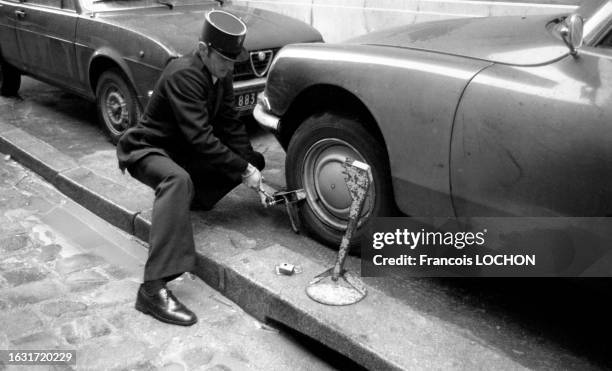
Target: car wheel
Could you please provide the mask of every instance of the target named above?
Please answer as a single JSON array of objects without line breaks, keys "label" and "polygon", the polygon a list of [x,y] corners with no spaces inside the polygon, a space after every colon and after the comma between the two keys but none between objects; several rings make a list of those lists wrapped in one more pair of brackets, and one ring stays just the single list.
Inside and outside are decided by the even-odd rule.
[{"label": "car wheel", "polygon": [[118,69],[112,69],[103,73],[99,78],[96,89],[96,103],[99,121],[105,131],[113,144],[116,144],[124,132],[130,127],[136,124],[140,115],[140,107],[134,90],[126,80]]},{"label": "car wheel", "polygon": [[0,94],[3,96],[17,96],[21,81],[21,74],[19,70],[7,63],[1,60],[0,65]]},{"label": "car wheel", "polygon": [[369,221],[373,216],[390,216],[395,214],[396,207],[394,201],[389,168],[385,147],[364,126],[359,120],[330,113],[325,113],[312,116],[305,120],[296,131],[289,143],[285,165],[288,190],[303,188],[308,198],[300,206],[300,217],[302,224],[310,234],[326,244],[338,246],[346,229],[351,199],[345,184],[342,164],[347,157],[367,163],[371,166],[373,178],[361,215],[358,228],[350,242],[353,248],[357,247]]}]

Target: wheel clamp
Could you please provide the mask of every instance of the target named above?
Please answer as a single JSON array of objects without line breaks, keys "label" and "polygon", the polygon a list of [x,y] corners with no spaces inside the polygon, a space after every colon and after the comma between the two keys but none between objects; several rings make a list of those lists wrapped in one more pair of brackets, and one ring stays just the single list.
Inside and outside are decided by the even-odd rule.
[{"label": "wheel clamp", "polygon": [[276,191],[271,194],[260,188],[260,193],[265,196],[265,203],[266,207],[277,205],[284,204],[291,223],[291,227],[295,233],[300,233],[300,223],[298,215],[297,206],[298,203],[306,199],[306,192],[302,189],[290,191]]},{"label": "wheel clamp", "polygon": [[346,176],[345,180],[352,200],[349,213],[349,219],[346,231],[342,239],[335,265],[317,276],[311,281],[306,289],[307,295],[312,299],[322,304],[339,306],[353,304],[363,299],[368,294],[365,285],[358,277],[344,269],[343,267],[349,248],[349,242],[357,226],[361,212],[372,178],[370,166],[362,162],[347,158],[343,164]]}]

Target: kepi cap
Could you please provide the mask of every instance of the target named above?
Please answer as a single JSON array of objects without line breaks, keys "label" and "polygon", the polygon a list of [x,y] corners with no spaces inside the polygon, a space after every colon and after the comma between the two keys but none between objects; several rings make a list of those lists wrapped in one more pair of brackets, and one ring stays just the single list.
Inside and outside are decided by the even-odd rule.
[{"label": "kepi cap", "polygon": [[248,52],[243,46],[244,40],[246,36],[247,28],[244,22],[239,18],[227,12],[219,10],[212,10],[205,15],[205,19],[200,39],[204,43],[215,50],[225,58],[236,62],[245,61],[248,57]]}]

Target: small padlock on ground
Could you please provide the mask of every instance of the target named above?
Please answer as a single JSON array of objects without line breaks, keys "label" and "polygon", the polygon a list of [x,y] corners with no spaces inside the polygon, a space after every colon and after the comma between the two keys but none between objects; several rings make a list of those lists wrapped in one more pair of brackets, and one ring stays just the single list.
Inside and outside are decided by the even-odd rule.
[{"label": "small padlock on ground", "polygon": [[293,264],[287,263],[282,263],[276,266],[276,270],[277,274],[287,275],[289,276],[294,274],[295,272],[295,267]]}]

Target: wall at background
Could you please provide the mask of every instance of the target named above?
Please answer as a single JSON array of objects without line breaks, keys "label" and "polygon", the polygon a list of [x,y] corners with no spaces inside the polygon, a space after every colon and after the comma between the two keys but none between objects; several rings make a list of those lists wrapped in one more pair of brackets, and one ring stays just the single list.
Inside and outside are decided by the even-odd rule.
[{"label": "wall at background", "polygon": [[365,33],[390,27],[436,20],[449,19],[461,17],[478,17],[512,15],[554,14],[571,12],[580,1],[576,0],[534,0],[512,1],[448,0],[234,0],[233,4],[270,10],[296,18],[312,25],[322,33],[326,42],[336,42]]}]

